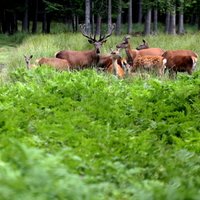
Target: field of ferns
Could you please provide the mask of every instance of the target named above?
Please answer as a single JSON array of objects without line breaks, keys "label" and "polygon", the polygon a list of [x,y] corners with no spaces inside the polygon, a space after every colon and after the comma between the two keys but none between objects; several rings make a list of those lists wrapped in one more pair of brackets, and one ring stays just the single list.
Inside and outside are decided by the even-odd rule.
[{"label": "field of ferns", "polygon": [[[158,77],[153,74],[119,79],[114,75],[100,72],[95,69],[88,69],[80,71],[60,72],[47,67],[42,67],[27,71],[23,55],[33,55],[33,61],[41,56],[53,57],[56,52],[63,49],[84,50],[93,48],[81,34],[66,34],[66,33],[48,35],[28,35],[0,36],[0,63],[2,63],[0,78],[0,200],[33,200],[65,199],[70,200],[186,200],[198,200],[200,196],[200,77],[199,62],[194,74],[178,73],[177,79],[169,79],[167,74],[163,77]],[[145,37],[151,47],[159,47],[167,50],[172,49],[191,49],[200,55],[200,47],[197,41],[200,41],[200,33],[194,34],[190,33],[182,36],[168,36],[164,35]],[[110,53],[110,49],[122,40],[124,36],[116,36],[112,35],[102,47],[102,54]],[[131,37],[131,42],[133,49],[142,42],[143,37]],[[126,53],[122,51],[122,57]]]}]

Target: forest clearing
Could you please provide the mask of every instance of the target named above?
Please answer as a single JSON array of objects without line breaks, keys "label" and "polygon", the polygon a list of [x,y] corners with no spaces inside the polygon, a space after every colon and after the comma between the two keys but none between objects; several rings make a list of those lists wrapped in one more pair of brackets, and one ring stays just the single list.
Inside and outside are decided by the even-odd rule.
[{"label": "forest clearing", "polygon": [[[191,76],[186,73],[178,72],[177,79],[171,79],[166,75],[159,77],[147,72],[145,76],[127,77],[119,80],[115,75],[102,72],[98,72],[95,68],[78,71],[66,71],[60,72],[48,67],[40,67],[36,69],[27,70],[23,55],[33,55],[33,62],[41,56],[52,57],[61,49],[85,50],[93,48],[80,33],[74,34],[30,35],[22,34],[10,36],[1,36],[0,63],[5,66],[1,72],[0,103],[0,158],[0,199],[4,200],[11,199],[89,199],[132,199],[136,200],[153,199],[169,199],[173,200],[194,199],[199,199],[200,193],[200,142],[200,79],[199,62]],[[200,56],[200,48],[197,41],[200,41],[200,33],[177,36],[161,35],[144,37],[151,47],[159,47],[167,50],[178,49],[185,49],[192,50]],[[102,54],[110,53],[110,48],[114,48],[124,37],[112,35],[102,47]],[[131,45],[136,48],[141,42],[143,37],[130,37]],[[122,57],[126,52],[122,51]]]}]

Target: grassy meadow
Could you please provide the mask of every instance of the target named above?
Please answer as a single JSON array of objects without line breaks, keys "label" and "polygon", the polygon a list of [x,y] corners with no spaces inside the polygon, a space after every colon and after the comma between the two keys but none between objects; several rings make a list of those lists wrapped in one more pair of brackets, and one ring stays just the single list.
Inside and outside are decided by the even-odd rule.
[{"label": "grassy meadow", "polygon": [[[152,75],[145,77],[130,77],[120,80],[113,75],[98,72],[94,69],[70,72],[59,72],[47,67],[41,67],[34,70],[27,70],[25,64],[23,55],[33,55],[33,63],[36,58],[44,56],[51,57],[58,51],[64,49],[83,50],[93,48],[80,33],[60,33],[45,35],[41,34],[31,35],[17,34],[13,36],[0,36],[0,62],[3,66],[0,75],[0,114],[0,200],[9,200],[33,199],[42,200],[58,199],[77,200],[194,200],[198,200],[200,196],[200,78],[199,62],[195,72],[191,76],[180,72],[175,80],[169,79],[167,75],[161,78]],[[151,47],[160,47],[167,50],[172,49],[191,49],[200,55],[200,34],[190,34],[180,36],[172,36],[162,35],[145,37]],[[107,54],[124,37],[112,35],[102,48],[102,53]],[[131,37],[131,43],[133,48],[140,44],[144,37]]]}]

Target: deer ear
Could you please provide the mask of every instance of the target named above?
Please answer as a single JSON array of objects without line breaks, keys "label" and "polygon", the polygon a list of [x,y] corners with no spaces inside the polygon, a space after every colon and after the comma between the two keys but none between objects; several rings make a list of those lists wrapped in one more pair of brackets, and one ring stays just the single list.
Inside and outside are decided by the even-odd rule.
[{"label": "deer ear", "polygon": [[106,43],[107,40],[103,40],[102,44],[103,43]]},{"label": "deer ear", "polygon": [[143,42],[145,45],[146,42],[143,38]]},{"label": "deer ear", "polygon": [[34,55],[30,55],[30,60],[33,56]]}]

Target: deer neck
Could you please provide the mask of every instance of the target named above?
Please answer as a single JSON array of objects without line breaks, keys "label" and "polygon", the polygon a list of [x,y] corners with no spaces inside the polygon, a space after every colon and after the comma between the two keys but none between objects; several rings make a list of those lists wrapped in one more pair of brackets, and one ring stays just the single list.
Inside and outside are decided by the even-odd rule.
[{"label": "deer neck", "polygon": [[99,61],[100,57],[99,53],[96,52],[96,49],[93,50],[89,51],[88,52],[88,56],[87,56],[89,60],[90,58],[90,62],[95,65],[97,65]]},{"label": "deer neck", "polygon": [[113,58],[112,60],[113,68],[114,75],[118,75],[119,71],[118,68],[119,66],[117,62],[117,59]]},{"label": "deer neck", "polygon": [[136,55],[136,51],[131,49],[130,43],[128,43],[128,45],[125,50],[127,57],[127,61],[129,65],[133,66],[133,60],[135,59]]}]

